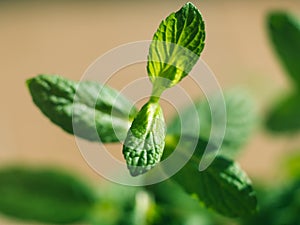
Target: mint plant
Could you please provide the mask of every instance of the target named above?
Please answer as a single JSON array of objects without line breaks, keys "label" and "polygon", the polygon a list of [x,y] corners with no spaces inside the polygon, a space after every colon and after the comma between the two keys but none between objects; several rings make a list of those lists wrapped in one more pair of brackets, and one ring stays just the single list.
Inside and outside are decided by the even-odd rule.
[{"label": "mint plant", "polygon": [[[67,132],[90,141],[107,143],[124,141],[123,152],[130,174],[136,176],[146,173],[160,162],[168,157],[176,147],[180,149],[179,153],[184,157],[186,152],[191,150],[190,142],[195,139],[197,143],[194,154],[187,164],[174,176],[167,181],[179,186],[187,193],[196,196],[197,200],[206,206],[226,216],[233,217],[249,215],[256,211],[256,196],[250,180],[246,174],[231,157],[239,149],[249,136],[253,122],[253,112],[248,99],[239,92],[234,92],[225,96],[225,104],[228,112],[225,139],[224,145],[221,146],[221,153],[205,171],[198,171],[199,163],[207,146],[211,127],[210,110],[208,103],[202,100],[195,104],[200,122],[205,120],[204,130],[200,128],[200,135],[190,133],[181,134],[176,116],[169,125],[165,124],[162,108],[159,103],[160,95],[167,89],[175,85],[189,73],[198,60],[204,47],[205,34],[204,23],[201,15],[197,8],[191,3],[186,3],[180,10],[170,15],[159,25],[149,49],[147,68],[149,78],[153,86],[151,95],[148,102],[138,111],[128,99],[117,91],[107,86],[90,81],[78,82],[72,81],[56,75],[39,75],[26,81],[30,91],[33,101],[50,120]],[[186,116],[184,122],[193,124],[193,117]],[[155,194],[154,186],[145,187],[148,192]],[[215,146],[208,146],[214,150]],[[75,126],[81,128],[75,130]],[[216,102],[221,100],[216,98]]]}]

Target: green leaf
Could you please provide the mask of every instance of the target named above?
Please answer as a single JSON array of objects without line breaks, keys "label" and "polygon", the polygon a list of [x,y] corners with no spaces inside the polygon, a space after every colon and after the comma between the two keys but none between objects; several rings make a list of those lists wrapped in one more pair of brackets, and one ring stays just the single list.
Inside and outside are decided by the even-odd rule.
[{"label": "green leaf", "polygon": [[[170,15],[160,24],[158,29],[154,35],[153,40],[150,46],[149,51],[147,69],[150,79],[156,86],[163,86],[166,88],[173,86],[189,73],[195,64],[197,62],[204,47],[205,31],[204,22],[200,13],[196,7],[191,3],[186,3],[180,10]],[[166,78],[164,79],[157,79],[159,78]],[[157,81],[160,84],[156,84]]]},{"label": "green leaf", "polygon": [[249,179],[245,173],[240,168],[237,164],[230,160],[222,157],[217,157],[209,167],[204,171],[199,171],[199,164],[200,162],[199,153],[196,153],[192,158],[176,175],[172,177],[185,191],[197,197],[205,206],[214,210],[228,217],[235,217],[249,215],[256,211],[257,200]]},{"label": "green leaf", "polygon": [[[222,144],[221,151],[220,153],[224,156],[234,156],[245,142],[248,140],[254,127],[256,120],[256,114],[254,104],[252,98],[244,91],[240,89],[233,89],[224,93],[225,106],[226,110],[226,126],[225,135]],[[222,108],[223,104],[219,103],[224,100],[219,97],[213,97],[210,105],[206,99],[195,101],[194,106],[188,106],[181,111],[180,115],[173,118],[168,126],[167,134],[180,134],[192,136],[196,135],[193,126],[196,120],[198,119],[200,123],[200,138],[204,140],[208,140],[210,136],[212,127],[211,106],[214,110],[214,118],[215,120],[214,125],[216,130],[220,130],[223,129],[222,125],[224,124],[223,119],[224,117]],[[196,118],[194,112],[194,107],[197,109],[198,118]],[[184,130],[181,130],[181,121],[184,122]],[[214,139],[212,142],[216,142]]]},{"label": "green leaf", "polygon": [[299,131],[300,129],[300,122],[299,118],[300,112],[300,103],[299,105],[300,94],[296,93],[288,96],[283,99],[273,107],[269,113],[266,120],[266,127],[271,131],[277,133],[294,133]]},{"label": "green leaf", "polygon": [[133,219],[134,221],[136,203],[135,201],[136,195],[140,188],[129,186],[123,186],[118,184],[110,183],[108,185],[102,184],[98,194],[100,200],[90,213],[86,224],[95,225],[119,225],[117,224],[124,225],[133,225]]},{"label": "green leaf", "polygon": [[57,170],[47,169],[42,169],[38,170],[19,167],[4,168],[0,172],[0,212],[6,215],[19,219],[36,221],[44,223],[61,224],[66,224],[83,221],[93,206],[95,201],[93,194],[90,188],[85,185],[78,179],[66,173]]},{"label": "green leaf", "polygon": [[299,20],[293,17],[288,13],[277,11],[279,12],[273,12],[269,14],[267,19],[269,35],[275,49],[283,65],[294,82],[297,88],[300,88],[300,65],[299,61],[300,57],[300,24]]},{"label": "green leaf", "polygon": [[134,120],[127,135],[123,148],[123,154],[126,160],[128,168],[132,176],[136,176],[142,174],[146,172],[156,165],[160,160],[163,153],[164,146],[165,132],[165,125],[164,120],[163,113],[160,106],[157,102],[152,102],[150,101],[144,105]]},{"label": "green leaf", "polygon": [[[70,134],[74,134],[80,137],[91,141],[116,142],[125,138],[128,129],[130,125],[130,118],[134,117],[136,110],[131,103],[117,91],[108,87],[95,82],[87,81],[83,81],[78,83],[55,75],[40,75],[26,81],[29,88],[32,98],[37,107],[54,123]],[[114,131],[118,131],[117,135]]]},{"label": "green leaf", "polygon": [[[204,150],[213,151],[215,150],[216,146],[210,145],[204,140],[198,139],[195,147],[194,144],[196,140],[192,137],[182,135],[179,142],[178,136],[170,136],[168,135],[166,139],[166,145],[163,157],[164,159],[170,155],[176,149],[177,158],[190,158],[189,160],[180,171],[171,178],[174,181],[181,186],[183,190],[195,197],[207,207],[212,209],[228,217],[233,217],[249,215],[255,212],[257,203],[255,193],[252,188],[251,182],[243,170],[233,161],[221,156],[216,157],[210,166],[202,172],[198,169],[203,156]],[[167,174],[168,168],[162,168]],[[193,153],[192,157],[189,156],[191,152]]]}]

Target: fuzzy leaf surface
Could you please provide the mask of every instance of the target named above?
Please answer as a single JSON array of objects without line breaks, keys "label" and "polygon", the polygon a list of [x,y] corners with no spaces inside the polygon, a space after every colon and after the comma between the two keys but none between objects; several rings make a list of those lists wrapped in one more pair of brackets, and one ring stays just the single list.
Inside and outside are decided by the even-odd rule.
[{"label": "fuzzy leaf surface", "polygon": [[132,176],[136,176],[142,174],[146,172],[156,165],[160,160],[162,156],[164,148],[165,130],[165,124],[164,120],[163,113],[159,104],[155,103],[147,102],[141,109],[134,120],[127,135],[123,148],[123,154],[126,160],[129,169]]},{"label": "fuzzy leaf surface", "polygon": [[31,94],[33,101],[42,112],[46,116],[54,123],[69,133],[91,141],[112,142],[117,142],[125,138],[128,129],[130,125],[129,119],[135,116],[136,111],[131,102],[115,90],[111,88],[92,81],[83,81],[78,83],[56,75],[40,75],[26,81]]}]

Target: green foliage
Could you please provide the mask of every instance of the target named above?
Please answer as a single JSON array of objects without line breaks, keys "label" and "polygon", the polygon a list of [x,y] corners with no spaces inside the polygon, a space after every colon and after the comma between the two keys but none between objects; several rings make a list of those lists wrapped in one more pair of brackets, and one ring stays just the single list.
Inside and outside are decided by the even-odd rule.
[{"label": "green foliage", "polygon": [[[221,157],[217,157],[206,171],[200,172],[195,170],[196,163],[187,165],[187,174],[190,172],[194,174],[200,174],[197,179],[197,181],[192,183],[190,187],[186,182],[182,186],[192,193],[196,193],[199,197],[200,201],[204,202],[206,206],[212,208],[226,216],[237,217],[248,215],[254,213],[256,210],[256,206],[257,202],[255,193],[252,188],[250,180],[237,164],[231,160]],[[189,180],[184,176],[185,180]]]},{"label": "green foliage", "polygon": [[300,211],[300,182],[299,178],[290,183],[274,188],[274,187],[262,190],[259,196],[260,202],[260,209],[258,213],[251,217],[241,219],[241,225],[251,225],[255,224],[260,225],[293,225],[300,224],[299,209]]},{"label": "green foliage", "polygon": [[[300,110],[299,100],[300,96],[300,66],[299,62],[300,52],[300,21],[289,14],[285,12],[280,12],[276,11],[269,14],[267,18],[268,31],[275,50],[287,72],[293,82],[295,89],[287,95],[284,95],[272,108],[267,116],[266,123],[266,127],[271,131],[278,133],[297,133],[300,129],[300,124],[299,120]],[[258,213],[248,218],[242,218],[240,224],[247,225],[257,224],[258,225],[291,225],[300,224],[299,214],[300,206],[300,191],[299,154],[291,154],[284,163],[280,165],[280,170],[285,180],[274,187],[265,187],[257,193],[260,201]]]},{"label": "green foliage", "polygon": [[[231,217],[243,216],[251,214],[255,211],[257,202],[255,193],[252,188],[250,180],[237,164],[231,160],[218,156],[207,169],[203,171],[199,171],[199,166],[203,151],[203,142],[201,141],[197,146],[194,155],[184,167],[174,176],[171,179],[175,180],[185,191],[197,197],[199,201],[203,202],[206,207],[211,208],[220,213],[226,216]],[[190,149],[182,149],[180,152],[182,153],[182,157],[186,157],[183,154]]]},{"label": "green foliage", "polygon": [[217,224],[212,218],[210,214],[204,209],[201,206],[196,199],[190,197],[175,183],[170,180],[168,180],[161,183],[153,185],[147,187],[147,190],[154,196],[158,214],[155,221],[150,225],[162,225],[166,224],[171,225],[190,225],[194,224],[205,225],[210,225]]},{"label": "green foliage", "polygon": [[[118,142],[120,137],[125,137],[130,123],[128,119],[136,114],[136,110],[130,102],[118,92],[106,86],[90,81],[84,81],[77,83],[59,76],[53,75],[40,75],[27,80],[27,84],[34,102],[47,117],[55,124],[59,126],[67,132],[91,141],[114,142]],[[115,133],[114,130],[118,130],[118,137]]]},{"label": "green foliage", "polygon": [[[150,46],[147,68],[150,79],[153,84],[152,95],[149,101],[142,108],[138,115],[134,120],[126,138],[123,148],[123,153],[132,176],[136,176],[144,173],[150,170],[153,166],[159,162],[163,153],[165,133],[164,124],[163,113],[159,105],[160,96],[165,89],[174,85],[180,81],[192,68],[197,61],[204,46],[204,40],[205,36],[204,25],[201,15],[194,5],[190,3],[186,3],[178,12],[172,14],[164,21],[161,24],[154,36],[153,41]],[[164,41],[163,43],[156,41]]]},{"label": "green foliage", "polygon": [[131,126],[125,141],[123,148],[123,153],[127,163],[129,169],[132,176],[136,176],[144,173],[151,169],[156,164],[160,161],[163,151],[165,143],[164,141],[165,137],[165,124],[162,111],[160,105],[157,103],[148,102],[148,103],[144,105],[133,122]]},{"label": "green foliage", "polygon": [[[226,113],[226,127],[225,134],[220,153],[225,156],[234,156],[237,152],[249,138],[256,121],[256,113],[254,107],[253,101],[247,93],[239,89],[233,89],[235,90],[230,90],[224,93],[224,97]],[[224,114],[223,116],[222,104],[223,98],[216,96],[210,103],[206,100],[199,100],[195,102],[194,106],[189,106],[183,109],[180,113],[180,115],[173,118],[168,126],[167,130],[168,134],[175,134],[179,135],[183,132],[184,135],[194,136],[195,132],[193,126],[195,120],[199,119],[200,129],[199,138],[208,141],[210,137],[212,128],[211,107],[214,106],[214,125],[216,130],[222,129]],[[195,107],[197,112],[196,119],[193,114]],[[184,130],[182,130],[181,120],[184,124]],[[216,142],[216,139],[211,141]]]},{"label": "green foliage", "polygon": [[292,94],[285,97],[273,107],[267,117],[266,123],[266,127],[271,131],[279,133],[294,133],[300,131],[300,123],[299,119],[300,107],[299,101],[300,93],[300,65],[299,61],[300,55],[300,21],[293,17],[289,14],[284,12],[271,12],[267,19],[268,29],[270,38],[273,44],[274,48],[282,63],[289,75],[295,86],[295,90]]},{"label": "green foliage", "polygon": [[70,175],[57,170],[45,169],[37,170],[18,167],[11,167],[0,170],[0,212],[19,219],[37,221],[45,223],[66,224],[83,221],[94,204],[95,198],[90,188],[81,181]]},{"label": "green foliage", "polygon": [[[191,3],[186,3],[180,10],[175,13],[170,14],[165,20],[161,22],[158,29],[154,35],[149,51],[147,70],[151,80],[153,83],[157,82],[161,82],[164,87],[167,88],[176,84],[191,71],[192,67],[196,64],[204,47],[205,31],[204,22],[200,13],[196,7]],[[157,79],[158,77],[164,78],[166,79]]]},{"label": "green foliage", "polygon": [[[200,135],[195,136],[187,131],[181,132],[179,119],[175,118],[169,127],[167,138],[165,132],[165,125],[163,113],[159,104],[160,96],[164,90],[176,84],[188,74],[199,58],[204,46],[205,33],[203,20],[199,11],[191,3],[187,3],[177,12],[172,14],[161,23],[150,45],[147,68],[149,77],[153,85],[151,97],[138,113],[131,103],[116,91],[106,86],[94,82],[84,81],[78,83],[58,76],[41,75],[26,81],[34,102],[51,121],[68,132],[91,141],[114,142],[125,140],[123,147],[123,154],[132,177],[146,172],[171,154],[175,148],[179,148],[178,156],[190,160],[172,179],[188,193],[196,196],[200,202],[222,214],[232,217],[237,216],[242,216],[253,213],[256,208],[256,198],[251,186],[249,179],[236,163],[228,159],[224,155],[235,153],[248,138],[254,122],[253,106],[247,97],[240,91],[228,92],[225,96],[227,115],[225,139],[222,148],[222,156],[217,157],[205,171],[198,171],[199,164],[205,149],[215,151],[218,147],[214,147],[214,141],[207,146],[212,127],[210,106],[207,101],[196,102],[197,116],[191,116],[189,107],[184,111],[182,119],[190,129],[194,129],[196,119],[200,119],[201,126]],[[139,224],[135,221],[146,219],[148,224],[182,224],[170,219],[161,218],[153,211],[158,210],[159,214],[165,216],[169,213],[153,203],[152,198],[141,193],[142,198],[147,204],[134,206],[126,200],[124,204],[115,207],[105,200],[97,203],[89,214],[89,221],[93,224]],[[224,117],[222,110],[218,107],[223,98],[214,98],[213,104],[217,114],[215,124],[220,126]],[[178,217],[183,224],[187,225],[206,221],[194,215],[194,220],[189,221],[186,216]],[[150,221],[149,215],[155,215],[159,219]],[[126,210],[125,214],[117,212]],[[138,216],[131,212],[137,212]],[[121,221],[122,216],[125,220]],[[191,159],[187,158],[192,155]]]},{"label": "green foliage", "polygon": [[96,225],[140,225],[135,222],[135,213],[136,203],[137,203],[135,199],[138,192],[140,192],[140,188],[124,186],[119,185],[110,183],[109,185],[103,185],[103,184],[99,187],[98,202],[96,203],[94,208],[91,210],[87,219],[87,224]]},{"label": "green foliage", "polygon": [[299,149],[296,150],[299,150],[292,153],[291,153],[287,156],[284,159],[284,161],[280,167],[286,178],[294,180],[299,179],[300,179],[300,158]]},{"label": "green foliage", "polygon": [[300,106],[299,102],[300,98],[300,93],[296,93],[296,94],[289,95],[284,98],[276,104],[275,104],[273,108],[269,113],[266,121],[266,125],[268,129],[274,132],[282,132],[293,133],[299,131],[300,127],[300,122],[299,118],[300,112]]}]

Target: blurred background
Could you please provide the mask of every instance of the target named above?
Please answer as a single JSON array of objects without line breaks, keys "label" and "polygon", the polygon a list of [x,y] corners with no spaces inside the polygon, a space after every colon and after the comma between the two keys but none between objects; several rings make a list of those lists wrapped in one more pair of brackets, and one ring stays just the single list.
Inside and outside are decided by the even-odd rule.
[{"label": "blurred background", "polygon": [[[187,1],[115,1],[78,1],[10,1],[0,1],[0,74],[3,79],[0,83],[0,100],[2,104],[0,122],[0,166],[11,164],[52,165],[67,169],[88,177],[97,182],[105,182],[86,163],[78,150],[73,136],[67,134],[48,120],[32,102],[24,80],[40,73],[56,73],[75,80],[79,80],[87,68],[95,59],[111,49],[129,42],[151,39],[159,24],[169,13],[177,10]],[[282,9],[300,16],[300,0],[264,0],[260,1],[216,0],[196,0],[192,2],[200,9],[206,23],[207,40],[202,58],[214,72],[222,88],[226,89],[237,86],[247,89],[255,99],[259,114],[263,117],[264,113],[281,93],[285,93],[291,86],[271,47],[265,28],[265,16],[270,10]],[[253,136],[238,159],[242,167],[254,179],[274,181],[277,177],[277,162],[284,155],[300,146],[299,136],[273,136],[266,132],[262,127],[258,127]],[[118,89],[126,84],[126,76],[135,72],[137,77],[146,76],[145,64],[118,72],[119,79],[115,79],[110,85]],[[0,224],[25,224],[13,222],[0,216]],[[202,93],[190,91],[192,96],[196,97]],[[111,147],[119,150],[120,145]],[[188,79],[183,85],[189,86]]]}]

